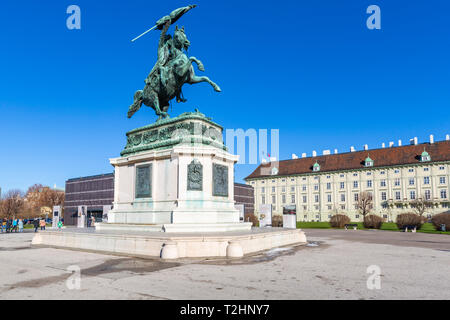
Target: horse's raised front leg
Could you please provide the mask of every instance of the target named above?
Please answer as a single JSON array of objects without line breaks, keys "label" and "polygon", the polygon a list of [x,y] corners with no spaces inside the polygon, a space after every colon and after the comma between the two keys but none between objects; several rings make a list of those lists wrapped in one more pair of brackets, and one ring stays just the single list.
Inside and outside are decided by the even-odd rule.
[{"label": "horse's raised front leg", "polygon": [[197,65],[199,70],[203,72],[205,71],[205,69],[203,63],[195,57],[191,57],[188,59],[192,62],[190,63],[195,62]]},{"label": "horse's raised front leg", "polygon": [[143,96],[142,98],[143,91],[141,90],[137,90],[134,96],[134,101],[132,105],[130,105],[127,116],[130,118],[139,110],[143,102]]},{"label": "horse's raised front leg", "polygon": [[207,76],[196,76],[192,67],[191,70],[190,76],[187,82],[187,83],[192,84],[194,84],[202,82],[206,82],[210,84],[214,89],[217,92],[221,92],[221,90],[219,86],[208,78]]}]

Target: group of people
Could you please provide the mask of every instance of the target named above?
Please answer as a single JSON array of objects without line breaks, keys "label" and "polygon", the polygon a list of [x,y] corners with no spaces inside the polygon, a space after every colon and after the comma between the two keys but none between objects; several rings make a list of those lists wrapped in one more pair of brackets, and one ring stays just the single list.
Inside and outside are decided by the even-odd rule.
[{"label": "group of people", "polygon": [[[24,226],[25,225],[27,221],[23,222],[25,221],[21,219],[4,219],[0,221],[1,223],[1,233],[6,232],[6,233],[19,232],[19,233],[23,232]],[[45,230],[46,226],[46,222],[45,219],[34,219],[32,223],[34,228],[34,232],[38,232],[39,226],[41,230]],[[58,229],[62,229],[63,225],[62,221],[58,221]]]},{"label": "group of people", "polygon": [[21,219],[3,219],[1,222],[1,233],[6,232],[6,233],[13,232],[23,232],[24,225],[24,221]]}]

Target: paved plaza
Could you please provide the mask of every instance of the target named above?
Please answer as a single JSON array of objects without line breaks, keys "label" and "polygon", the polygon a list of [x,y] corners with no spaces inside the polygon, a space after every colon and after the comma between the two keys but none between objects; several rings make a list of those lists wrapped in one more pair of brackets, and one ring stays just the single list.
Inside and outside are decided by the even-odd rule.
[{"label": "paved plaza", "polygon": [[[0,234],[0,299],[283,299],[450,299],[450,237],[445,235],[380,231],[311,230],[305,230],[310,244],[304,247],[275,249],[238,260],[216,259],[186,259],[174,262],[110,255],[88,252],[31,246],[32,232],[20,234]],[[380,271],[380,289],[368,289],[367,282],[371,274],[367,273],[368,266],[377,266]],[[76,274],[69,270],[81,270],[80,287],[74,287]]]}]

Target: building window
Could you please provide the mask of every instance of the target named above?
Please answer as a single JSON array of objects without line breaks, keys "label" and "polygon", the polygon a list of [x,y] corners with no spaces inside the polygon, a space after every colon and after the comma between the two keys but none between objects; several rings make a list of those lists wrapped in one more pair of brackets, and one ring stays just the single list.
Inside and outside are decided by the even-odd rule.
[{"label": "building window", "polygon": [[367,172],[367,176],[371,176],[373,174],[371,172]]},{"label": "building window", "polygon": [[265,181],[260,182],[263,184],[265,184]]},{"label": "building window", "polygon": [[353,173],[353,176],[356,177],[359,175],[357,173]]},{"label": "building window", "polygon": [[286,202],[286,195],[283,194],[282,197],[282,203],[285,204]]},{"label": "building window", "polygon": [[413,171],[414,173],[414,169],[410,168],[408,171],[412,173]]},{"label": "building window", "polygon": [[275,193],[276,192],[276,188],[274,187],[272,187],[272,193]]},{"label": "building window", "polygon": [[383,200],[387,200],[387,196],[386,192],[382,192],[381,195],[381,199]]},{"label": "building window", "polygon": [[331,203],[332,201],[332,196],[333,195],[329,194],[327,196],[327,202]]},{"label": "building window", "polygon": [[265,193],[265,187],[262,187],[261,190],[262,193]]},{"label": "building window", "polygon": [[356,193],[354,195],[354,201],[357,202],[359,201],[359,195],[360,194]]},{"label": "building window", "polygon": [[344,189],[345,187],[345,183],[344,182],[340,182],[340,189]]},{"label": "building window", "polygon": [[396,191],[395,194],[395,199],[397,200],[401,200],[401,192],[400,191]]},{"label": "building window", "polygon": [[424,171],[429,171],[429,168],[427,166],[425,169],[424,167]]},{"label": "building window", "polygon": [[291,182],[294,182],[295,180],[296,179],[291,179]]},{"label": "building window", "polygon": [[[382,206],[383,209],[387,209],[388,208],[388,204],[387,203],[383,203]],[[387,215],[385,215],[385,218],[387,218]]]},{"label": "building window", "polygon": [[380,174],[383,175],[385,174],[385,171],[381,171]]},{"label": "building window", "polygon": [[372,186],[372,180],[367,180],[367,187],[371,188]]},{"label": "building window", "polygon": [[400,171],[397,169],[395,169],[394,172],[396,174],[398,174]]},{"label": "building window", "polygon": [[446,178],[445,177],[441,177],[439,178],[440,184],[445,184],[446,182]]},{"label": "building window", "polygon": [[345,194],[341,194],[341,202],[345,202]]},{"label": "building window", "polygon": [[277,181],[273,180],[272,179],[272,183],[275,183]]},{"label": "building window", "polygon": [[303,206],[304,211],[306,211],[308,207],[307,206]]},{"label": "building window", "polygon": [[283,179],[282,178],[282,182],[285,182],[287,180]]},{"label": "building window", "polygon": [[262,196],[261,199],[261,203],[264,204],[265,204],[265,196]]},{"label": "building window", "polygon": [[384,179],[380,181],[380,186],[382,187],[386,187],[386,180]]},{"label": "building window", "polygon": [[440,191],[441,200],[442,199],[446,199],[447,197],[447,190],[443,189]]},{"label": "building window", "polygon": [[294,204],[295,202],[295,194],[292,194],[291,197],[291,203]]},{"label": "building window", "polygon": [[319,201],[319,195],[315,195],[314,199],[315,197],[315,203],[318,203]]},{"label": "building window", "polygon": [[402,209],[403,208],[402,204],[396,204],[396,208],[398,209]]},{"label": "building window", "polygon": [[414,185],[415,183],[415,179],[413,178],[409,178],[409,185]]},{"label": "building window", "polygon": [[442,203],[442,208],[448,208],[449,206],[449,204],[447,203]]},{"label": "building window", "polygon": [[425,190],[425,200],[430,200],[431,198],[431,191],[429,190]]},{"label": "building window", "polygon": [[291,186],[291,192],[295,192],[295,186]]},{"label": "building window", "polygon": [[327,183],[326,186],[327,186],[327,190],[331,190],[331,183]]},{"label": "building window", "polygon": [[306,191],[307,190],[307,186],[305,185],[303,185],[302,188],[303,191]]},{"label": "building window", "polygon": [[359,218],[359,214],[355,215],[356,218],[358,219]]},{"label": "building window", "polygon": [[303,196],[303,203],[307,203],[307,196]]},{"label": "building window", "polygon": [[410,191],[410,198],[411,200],[415,200],[416,198],[416,192],[414,191]]},{"label": "building window", "polygon": [[439,169],[440,170],[445,170],[445,167],[444,166],[440,166]]},{"label": "building window", "polygon": [[329,205],[327,206],[328,210],[331,210],[333,208],[331,207],[333,206]]},{"label": "building window", "polygon": [[319,185],[317,184],[314,185],[314,190],[317,191],[319,190]]},{"label": "building window", "polygon": [[346,206],[345,205],[341,205],[341,209],[344,210],[346,209]]},{"label": "building window", "polygon": [[394,181],[394,185],[396,186],[400,186],[400,178],[396,178]]},{"label": "building window", "polygon": [[286,192],[286,188],[284,187],[282,187],[282,193],[285,193]]},{"label": "building window", "polygon": [[424,177],[424,183],[425,185],[429,185],[430,183],[430,178],[428,177]]},{"label": "building window", "polygon": [[272,204],[276,204],[276,196],[273,195],[272,198]]},{"label": "building window", "polygon": [[325,178],[330,179],[332,177],[329,175]]},{"label": "building window", "polygon": [[353,181],[353,188],[358,188],[358,181]]}]

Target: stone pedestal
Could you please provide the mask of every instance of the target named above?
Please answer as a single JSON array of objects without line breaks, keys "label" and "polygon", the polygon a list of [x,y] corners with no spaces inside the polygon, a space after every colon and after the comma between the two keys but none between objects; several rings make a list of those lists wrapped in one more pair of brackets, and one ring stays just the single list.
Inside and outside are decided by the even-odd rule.
[{"label": "stone pedestal", "polygon": [[234,206],[234,164],[238,161],[238,157],[227,152],[222,139],[223,128],[198,112],[183,114],[175,119],[165,119],[151,125],[127,132],[128,142],[120,157],[109,160],[115,169],[115,192],[113,208],[108,215],[108,223],[97,224],[97,230],[140,229],[159,230],[163,232],[211,232],[245,230],[250,230],[252,223],[240,223],[239,212]]}]

